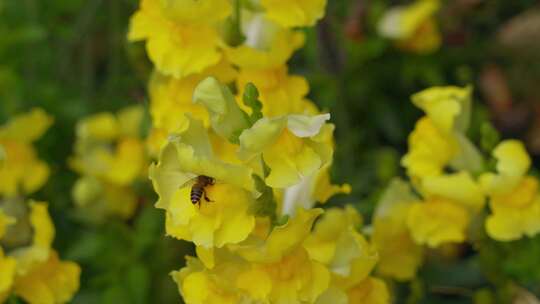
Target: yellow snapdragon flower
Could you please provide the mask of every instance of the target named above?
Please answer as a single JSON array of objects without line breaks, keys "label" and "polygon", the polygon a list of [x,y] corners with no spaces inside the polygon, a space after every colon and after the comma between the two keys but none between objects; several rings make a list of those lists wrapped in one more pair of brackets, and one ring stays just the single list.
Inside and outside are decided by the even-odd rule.
[{"label": "yellow snapdragon flower", "polygon": [[48,178],[50,170],[46,163],[38,159],[37,155],[32,143],[44,134],[53,122],[53,118],[40,109],[31,109],[28,113],[21,114],[13,118],[7,123],[0,127],[0,144],[3,148],[4,158],[0,167],[0,195],[9,197],[18,195],[31,193],[37,190],[43,186]]},{"label": "yellow snapdragon flower", "polygon": [[205,69],[218,63],[222,57],[219,47],[222,42],[218,32],[215,27],[216,23],[226,18],[231,12],[231,6],[228,0],[202,0],[198,1],[188,0],[169,0],[165,1],[155,0],[141,0],[140,7],[132,17],[128,37],[129,41],[146,41],[146,47],[149,57],[161,73],[179,78],[195,73],[200,73]]},{"label": "yellow snapdragon flower", "polygon": [[[156,207],[167,210],[167,233],[177,238],[189,240],[200,246],[207,247],[220,247],[229,243],[237,243],[245,239],[254,228],[255,220],[249,209],[254,202],[255,188],[251,169],[242,165],[226,163],[214,155],[207,131],[201,122],[188,116],[189,125],[175,136],[171,137],[169,143],[163,148],[158,164],[153,164],[150,169],[150,178],[159,197]],[[206,196],[213,201],[209,203],[202,197],[199,208],[190,201],[191,181],[199,175],[209,176],[215,180],[215,184],[205,187]]]},{"label": "yellow snapdragon flower", "polygon": [[442,244],[452,242],[461,242],[465,240],[467,236],[467,232],[471,219],[483,209],[485,202],[485,196],[480,184],[467,172],[462,171],[455,173],[426,177],[419,188],[423,191],[424,201],[413,203],[408,215],[407,222],[413,238],[418,244],[425,244],[431,247],[437,247]]},{"label": "yellow snapdragon flower", "polygon": [[440,0],[418,0],[408,5],[398,6],[391,8],[387,11],[379,22],[378,27],[379,33],[383,36],[397,41],[399,47],[411,51],[419,53],[427,53],[435,51],[440,47],[442,38],[435,20],[434,15],[439,9],[440,5]]},{"label": "yellow snapdragon flower", "polygon": [[146,170],[145,166],[147,161],[145,146],[140,134],[144,111],[141,106],[131,106],[120,110],[116,115],[108,112],[98,113],[87,117],[78,122],[76,129],[78,136],[74,146],[75,154],[70,160],[71,167],[82,175],[76,182],[72,190],[72,194],[76,205],[86,211],[85,215],[90,217],[94,220],[99,220],[108,215],[115,215],[125,218],[129,218],[135,210],[137,198],[131,187],[136,180],[142,178]]},{"label": "yellow snapdragon flower", "polygon": [[308,235],[314,220],[321,212],[320,208],[306,211],[300,210],[298,214],[286,224],[273,230],[266,240],[249,240],[245,243],[235,246],[235,251],[245,260],[246,266],[241,267],[234,281],[238,289],[252,300],[273,303],[313,303],[322,292],[328,287],[330,276],[324,265],[311,259],[306,250],[302,247],[302,243]]},{"label": "yellow snapdragon flower", "polygon": [[234,142],[241,131],[249,127],[249,122],[245,114],[238,105],[232,93],[227,86],[223,85],[214,77],[208,77],[198,84],[193,94],[193,102],[204,106],[208,112],[209,116],[210,124],[214,132],[229,142]]},{"label": "yellow snapdragon flower", "polygon": [[[0,246],[0,264],[2,270],[0,274],[0,302],[12,292],[30,304],[47,303],[64,303],[69,302],[79,287],[80,266],[72,262],[60,261],[56,253],[51,247],[54,236],[54,226],[48,213],[46,203],[38,202],[29,202],[30,209],[27,215],[29,224],[33,232],[29,245],[8,250],[7,256]],[[6,217],[0,204],[0,227],[0,232],[4,232],[6,225],[12,225],[16,222],[14,218]],[[20,227],[13,227],[13,231],[7,231],[7,234],[19,234]],[[0,233],[0,243],[4,237],[9,236]],[[24,225],[26,219],[20,218],[20,222]],[[17,200],[18,204],[23,203]]]},{"label": "yellow snapdragon flower", "polygon": [[463,242],[466,238],[466,231],[470,221],[470,217],[466,209],[457,204],[449,200],[438,198],[433,198],[420,203],[416,203],[412,205],[407,218],[407,224],[411,232],[411,236],[417,244],[427,245],[430,247],[437,247],[442,244],[450,242]]},{"label": "yellow snapdragon flower", "polygon": [[264,9],[266,14],[270,20],[272,20],[285,27],[313,26],[320,19],[324,16],[325,7],[327,0],[313,0],[309,1],[303,0],[261,0],[261,4]]},{"label": "yellow snapdragon flower", "polygon": [[466,170],[472,172],[479,172],[482,166],[482,159],[480,154],[471,142],[466,138],[465,133],[469,125],[470,117],[471,95],[472,91],[470,87],[463,88],[449,86],[445,87],[433,87],[412,95],[412,100],[414,104],[425,112],[426,116],[421,118],[417,123],[414,130],[409,137],[409,152],[402,158],[402,163],[411,179],[416,183],[428,176],[436,176],[442,174],[445,168],[450,167],[456,170]]},{"label": "yellow snapdragon flower", "polygon": [[377,304],[385,304],[390,303],[390,293],[386,284],[383,280],[373,277],[369,277],[364,280],[358,284],[348,289],[347,292],[348,303],[354,303]]},{"label": "yellow snapdragon flower", "polygon": [[306,250],[302,247],[302,243],[309,234],[314,220],[323,211],[319,209],[300,210],[295,217],[290,219],[287,224],[277,227],[264,239],[249,239],[240,244],[231,246],[231,249],[216,249],[215,254],[215,259],[211,268],[203,261],[190,258],[186,267],[177,272],[173,272],[173,277],[178,284],[180,291],[187,303],[237,303],[242,299],[250,303],[314,303],[320,294],[328,288],[330,277],[328,270],[321,263],[311,260]]},{"label": "yellow snapdragon flower", "polygon": [[340,285],[353,285],[366,278],[377,262],[378,256],[375,250],[367,241],[356,229],[360,228],[362,221],[361,217],[353,207],[348,206],[344,209],[333,208],[326,210],[320,221],[317,222],[313,231],[305,241],[304,246],[314,260],[318,261],[326,265],[333,274],[340,281]]},{"label": "yellow snapdragon flower", "polygon": [[407,225],[407,218],[412,206],[419,198],[412,193],[412,190],[408,184],[398,179],[394,179],[389,185],[378,203],[374,214],[372,241],[379,255],[379,261],[377,265],[377,272],[383,276],[390,277],[400,281],[413,279],[422,262],[423,251],[421,246],[417,244],[413,239]]},{"label": "yellow snapdragon flower", "polygon": [[530,158],[523,144],[516,140],[507,140],[500,143],[493,151],[493,155],[497,160],[497,173],[486,173],[482,175],[480,180],[482,185],[489,196],[491,213],[487,218],[485,223],[486,231],[491,238],[500,241],[509,241],[519,239],[525,235],[532,237],[540,232],[540,196],[538,191],[539,183],[537,178],[527,175],[531,162]]},{"label": "yellow snapdragon flower", "polygon": [[268,19],[264,14],[256,13],[251,13],[248,11],[242,11],[242,30],[243,34],[246,38],[244,43],[238,46],[226,46],[223,51],[229,61],[243,69],[266,69],[277,68],[285,64],[295,51],[303,45],[305,41],[304,33],[281,27]]},{"label": "yellow snapdragon flower", "polygon": [[270,169],[270,173],[266,178],[266,182],[270,187],[282,188],[297,184],[302,178],[312,174],[330,162],[333,152],[333,147],[326,139],[333,130],[333,126],[325,122],[330,118],[329,113],[315,116],[299,115],[291,115],[268,119],[263,118],[256,122],[251,128],[244,130],[240,136],[240,149],[239,154],[242,159],[247,160],[261,156]]},{"label": "yellow snapdragon flower", "polygon": [[330,177],[330,169],[331,163],[328,163],[320,169],[310,176],[304,177],[301,181],[294,185],[286,188],[282,191],[281,213],[290,215],[294,213],[298,207],[309,209],[313,207],[317,202],[324,204],[333,196],[340,193],[347,194],[351,192],[351,186],[347,184],[340,185],[332,184]]},{"label": "yellow snapdragon flower", "polygon": [[149,82],[150,114],[152,118],[152,135],[148,142],[153,155],[157,156],[162,146],[166,143],[168,134],[173,133],[182,128],[185,123],[184,116],[185,113],[190,113],[193,117],[203,121],[206,127],[209,125],[209,118],[207,112],[203,106],[192,102],[192,96],[197,85],[205,78],[209,76],[214,76],[222,83],[231,83],[236,77],[237,72],[231,65],[224,61],[220,61],[217,65],[207,68],[201,73],[195,74],[179,79],[163,75],[157,71],[153,73]]},{"label": "yellow snapdragon flower", "polygon": [[286,66],[269,69],[244,69],[240,70],[236,83],[239,90],[239,95],[242,96],[246,84],[250,82],[256,86],[260,94],[260,100],[264,106],[262,110],[265,117],[273,117],[290,114],[318,114],[319,112],[316,106],[310,101],[306,97],[309,91],[309,87],[307,81],[303,77],[295,75],[289,75]]},{"label": "yellow snapdragon flower", "polygon": [[[186,257],[187,261],[186,266],[178,271],[170,273],[178,286],[179,291],[183,298],[186,304],[234,304],[240,301],[241,295],[239,294],[229,276],[233,276],[237,275],[239,268],[245,264],[234,260],[228,263],[224,262],[221,267],[212,271],[207,270],[201,261],[192,257]],[[261,286],[263,289],[265,286]]]},{"label": "yellow snapdragon flower", "polygon": [[[465,240],[470,219],[483,208],[485,201],[484,192],[471,174],[480,171],[483,163],[481,155],[476,148],[465,135],[470,123],[471,88],[467,87],[463,88],[449,86],[445,87],[433,87],[414,94],[411,99],[415,105],[424,111],[426,115],[419,120],[409,138],[409,150],[402,161],[412,182],[423,197],[423,202],[417,201],[411,205],[407,217],[407,225],[414,241],[419,244],[435,247],[447,242],[461,242]],[[454,169],[455,173],[444,173],[448,169]]]}]

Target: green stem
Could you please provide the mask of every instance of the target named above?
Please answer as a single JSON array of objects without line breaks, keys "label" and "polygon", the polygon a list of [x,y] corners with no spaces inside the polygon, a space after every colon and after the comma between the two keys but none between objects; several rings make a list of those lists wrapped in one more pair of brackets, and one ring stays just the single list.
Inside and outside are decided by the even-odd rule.
[{"label": "green stem", "polygon": [[244,40],[244,37],[241,30],[241,0],[235,0],[234,3],[232,19],[231,26],[232,27],[230,33],[230,44],[233,46],[237,46],[241,44]]}]

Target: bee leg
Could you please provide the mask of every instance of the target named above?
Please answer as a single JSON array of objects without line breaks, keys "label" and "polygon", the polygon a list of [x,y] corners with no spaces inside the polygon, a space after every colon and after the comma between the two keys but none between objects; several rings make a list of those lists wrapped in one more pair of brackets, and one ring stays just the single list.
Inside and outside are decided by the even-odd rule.
[{"label": "bee leg", "polygon": [[206,193],[205,191],[204,196],[205,200],[208,202],[215,202],[213,200],[209,199],[209,198]]}]

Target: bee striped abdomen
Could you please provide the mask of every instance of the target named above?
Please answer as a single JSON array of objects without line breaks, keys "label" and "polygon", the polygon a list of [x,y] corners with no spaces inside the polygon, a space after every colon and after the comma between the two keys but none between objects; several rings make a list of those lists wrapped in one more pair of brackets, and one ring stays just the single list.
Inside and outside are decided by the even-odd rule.
[{"label": "bee striped abdomen", "polygon": [[198,204],[200,201],[203,194],[203,188],[195,187],[194,186],[191,190],[191,194],[190,195],[192,204]]}]

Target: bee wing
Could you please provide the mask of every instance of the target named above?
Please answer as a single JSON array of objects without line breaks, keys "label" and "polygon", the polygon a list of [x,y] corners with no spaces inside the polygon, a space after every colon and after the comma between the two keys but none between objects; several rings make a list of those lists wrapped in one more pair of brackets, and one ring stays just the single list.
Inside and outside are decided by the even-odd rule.
[{"label": "bee wing", "polygon": [[183,188],[194,184],[197,177],[197,175],[189,173],[186,173],[186,174],[189,178],[186,182],[179,186],[181,187],[178,188]]}]

